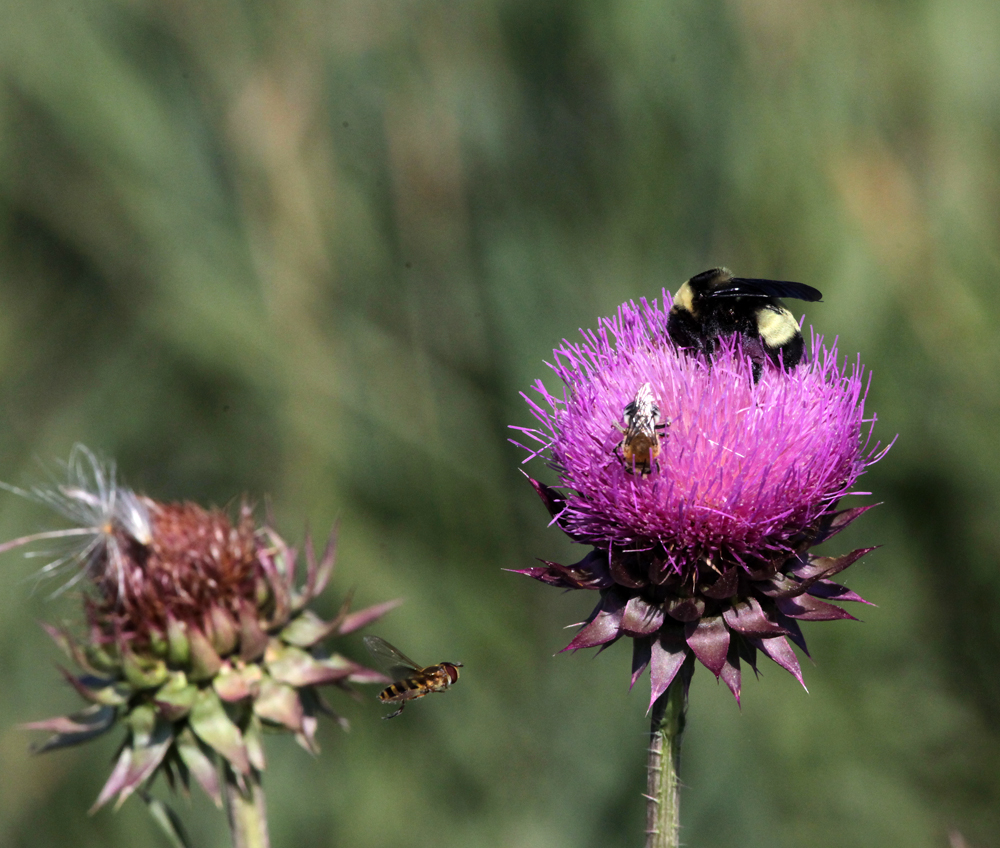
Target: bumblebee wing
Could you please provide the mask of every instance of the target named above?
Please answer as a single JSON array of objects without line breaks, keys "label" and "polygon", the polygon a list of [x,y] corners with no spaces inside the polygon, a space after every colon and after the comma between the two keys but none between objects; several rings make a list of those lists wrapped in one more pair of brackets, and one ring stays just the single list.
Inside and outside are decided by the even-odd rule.
[{"label": "bumblebee wing", "polygon": [[710,291],[710,297],[759,297],[792,298],[808,301],[820,301],[823,294],[818,290],[808,285],[796,282],[734,277]]},{"label": "bumblebee wing", "polygon": [[419,666],[403,653],[382,638],[375,636],[366,636],[363,640],[366,647],[379,666],[396,681],[409,677],[413,672],[419,670]]}]

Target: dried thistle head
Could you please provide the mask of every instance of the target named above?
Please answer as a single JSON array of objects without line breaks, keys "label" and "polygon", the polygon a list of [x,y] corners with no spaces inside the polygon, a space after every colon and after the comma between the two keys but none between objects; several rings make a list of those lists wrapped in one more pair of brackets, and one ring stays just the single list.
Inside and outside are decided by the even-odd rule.
[{"label": "dried thistle head", "polygon": [[189,503],[161,503],[116,484],[114,468],[78,446],[68,462],[68,482],[55,488],[19,492],[49,505],[78,526],[25,537],[0,546],[1,551],[49,539],[65,544],[42,570],[43,575],[63,575],[66,585],[84,586],[85,636],[72,635],[67,628],[45,628],[83,673],[63,673],[89,706],[76,714],[25,725],[52,734],[37,750],[50,750],[86,741],[123,724],[128,733],[113,771],[93,808],[97,809],[117,794],[119,804],[162,772],[170,783],[187,787],[191,775],[217,803],[222,803],[216,767],[221,760],[238,776],[265,769],[261,733],[266,729],[290,731],[305,749],[316,752],[317,715],[324,712],[345,726],[317,689],[328,684],[352,693],[352,683],[388,683],[388,678],[323,647],[327,638],[347,634],[374,621],[399,603],[395,600],[352,613],[346,598],[334,620],[324,621],[308,606],[327,586],[335,565],[335,534],[317,561],[308,535],[305,544],[305,574],[297,579],[298,554],[269,525],[257,526],[249,505],[241,505],[234,520],[226,512]]},{"label": "dried thistle head", "polygon": [[[737,339],[724,340],[711,360],[679,350],[669,337],[667,313],[655,303],[625,304],[579,344],[564,343],[554,351],[553,369],[565,386],[553,394],[538,380],[539,403],[525,396],[540,427],[519,429],[537,444],[527,459],[543,456],[558,476],[558,490],[531,479],[554,522],[573,539],[595,549],[571,567],[549,562],[520,572],[554,586],[598,590],[601,600],[567,649],[606,646],[625,636],[633,640],[633,683],[647,667],[651,669],[651,705],[681,672],[689,680],[695,658],[726,683],[739,700],[742,660],[755,669],[758,650],[802,681],[798,660],[788,640],[806,650],[798,621],[852,618],[829,601],[862,601],[859,596],[829,579],[872,549],[861,549],[840,557],[817,556],[809,550],[844,528],[869,507],[837,511],[838,500],[853,492],[857,478],[886,452],[870,441],[874,417],[865,418],[866,381],[860,364],[839,363],[837,349],[814,337],[809,361],[791,370],[765,366],[759,376]],[[625,459],[621,420],[645,393],[655,415],[646,428],[654,448],[641,475]]]}]

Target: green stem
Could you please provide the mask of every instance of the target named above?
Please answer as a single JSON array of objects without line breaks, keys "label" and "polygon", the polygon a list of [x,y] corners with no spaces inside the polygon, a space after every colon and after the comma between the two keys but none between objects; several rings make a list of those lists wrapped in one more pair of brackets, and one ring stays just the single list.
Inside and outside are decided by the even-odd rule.
[{"label": "green stem", "polygon": [[255,768],[240,780],[227,764],[225,768],[225,793],[227,814],[232,835],[233,848],[270,848],[265,800],[260,774]]},{"label": "green stem", "polygon": [[680,673],[665,693],[658,698],[653,707],[651,722],[651,736],[648,750],[647,773],[647,791],[646,848],[679,848],[679,765],[681,740],[685,723],[686,699],[686,686]]}]

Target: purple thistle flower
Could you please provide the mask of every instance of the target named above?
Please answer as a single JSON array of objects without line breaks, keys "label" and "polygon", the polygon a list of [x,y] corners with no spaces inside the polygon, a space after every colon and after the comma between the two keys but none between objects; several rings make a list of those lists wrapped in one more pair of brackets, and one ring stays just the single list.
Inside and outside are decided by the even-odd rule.
[{"label": "purple thistle flower", "polygon": [[[860,363],[839,362],[837,348],[814,336],[808,361],[789,371],[767,362],[758,383],[753,380],[753,364],[736,338],[725,339],[711,361],[678,349],[667,334],[667,311],[644,301],[625,304],[576,344],[564,341],[550,366],[566,386],[561,394],[550,393],[539,379],[534,387],[541,400],[526,399],[540,427],[519,429],[537,444],[527,459],[542,455],[558,475],[561,492],[531,479],[554,521],[574,540],[595,548],[575,566],[549,562],[519,571],[553,586],[599,590],[602,600],[565,650],[608,645],[625,635],[633,639],[633,683],[650,666],[653,704],[681,671],[688,681],[696,658],[725,682],[739,701],[741,658],[755,670],[758,650],[803,681],[790,640],[806,651],[798,621],[854,618],[830,601],[865,601],[830,578],[872,549],[867,547],[839,557],[816,556],[808,550],[837,533],[870,507],[836,511],[838,499],[853,492],[857,477],[889,450],[871,442],[875,417],[864,418],[867,381]],[[646,413],[640,443],[643,468],[629,457],[637,407]]]}]

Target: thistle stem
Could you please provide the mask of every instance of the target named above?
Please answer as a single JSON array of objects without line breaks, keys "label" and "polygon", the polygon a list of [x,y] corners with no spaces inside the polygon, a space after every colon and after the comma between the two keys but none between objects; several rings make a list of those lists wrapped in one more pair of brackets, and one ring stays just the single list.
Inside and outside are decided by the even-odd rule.
[{"label": "thistle stem", "polygon": [[232,835],[233,848],[270,848],[265,799],[260,772],[252,768],[250,774],[239,778],[227,763],[225,767],[225,793],[227,814]]},{"label": "thistle stem", "polygon": [[679,674],[667,691],[655,701],[652,712],[650,740],[647,765],[647,789],[646,848],[679,848],[679,765],[681,740],[685,723],[686,699],[686,685]]}]

